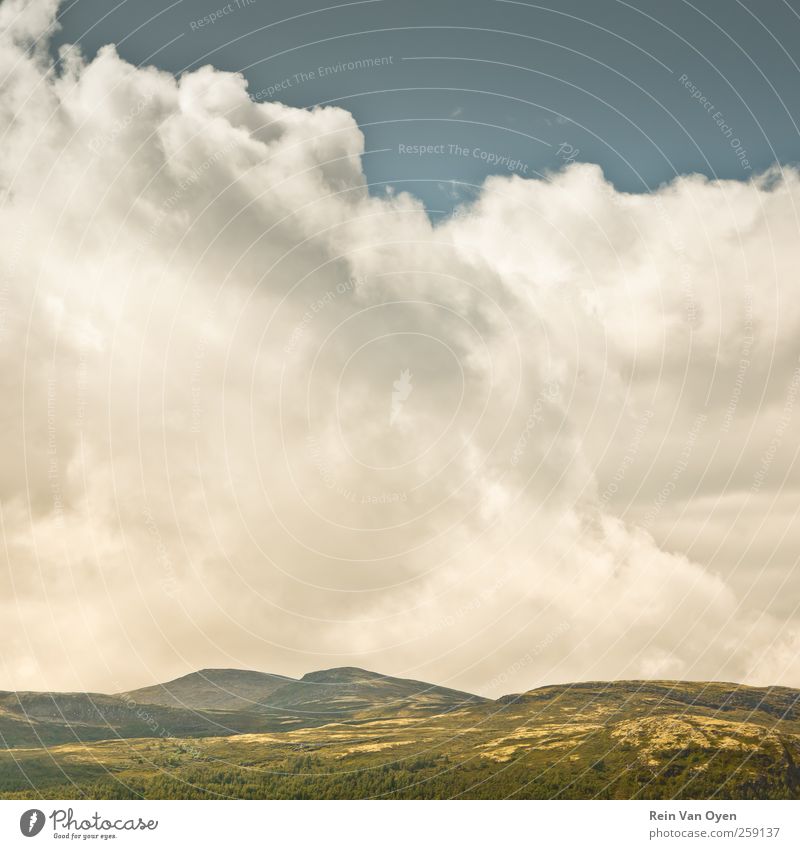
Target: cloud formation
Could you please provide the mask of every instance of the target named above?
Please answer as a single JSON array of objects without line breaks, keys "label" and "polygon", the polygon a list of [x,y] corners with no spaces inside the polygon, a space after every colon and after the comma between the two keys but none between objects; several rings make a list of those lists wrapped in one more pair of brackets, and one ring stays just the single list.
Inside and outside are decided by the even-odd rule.
[{"label": "cloud formation", "polygon": [[2,586],[3,687],[122,690],[205,666],[243,666],[293,674],[324,666],[358,665],[497,695],[557,681],[644,677],[705,678],[800,685],[795,565],[800,545],[795,519],[799,305],[793,296],[800,175],[792,168],[736,182],[685,176],[647,196],[619,193],[594,166],[574,164],[542,181],[513,175],[488,179],[474,201],[434,226],[417,200],[406,194],[370,194],[362,169],[364,138],[349,112],[336,108],[297,109],[250,99],[244,77],[206,67],[181,76],[129,65],[108,45],[90,62],[66,47],[53,68],[47,42],[57,3],[8,1],[0,7],[2,281],[0,287]]}]

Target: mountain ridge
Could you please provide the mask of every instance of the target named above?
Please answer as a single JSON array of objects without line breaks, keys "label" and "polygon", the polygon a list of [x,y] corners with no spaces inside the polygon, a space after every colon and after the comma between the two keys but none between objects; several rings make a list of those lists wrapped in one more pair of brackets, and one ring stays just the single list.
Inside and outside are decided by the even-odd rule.
[{"label": "mountain ridge", "polygon": [[338,721],[357,721],[376,717],[429,716],[490,702],[481,697],[424,682],[391,677],[351,666],[308,672],[302,679],[245,669],[205,668],[159,684],[112,694],[86,692],[0,691],[0,747],[39,746],[143,737],[222,736],[233,734],[270,733],[305,727],[315,727]]},{"label": "mountain ridge", "polygon": [[184,707],[191,709],[248,709],[285,684],[297,681],[287,676],[252,670],[217,668],[205,668],[168,681],[116,694],[120,697],[126,697],[142,703]]},{"label": "mountain ridge", "polygon": [[162,684],[126,692],[125,696],[133,701],[195,709],[241,709],[260,713],[283,712],[304,717],[337,718],[372,709],[430,713],[447,711],[463,704],[475,704],[486,700],[476,695],[412,679],[399,678],[355,667],[336,667],[308,672],[299,679],[248,670],[202,670]]},{"label": "mountain ridge", "polygon": [[[131,695],[0,693],[0,796],[51,798],[243,798],[800,798],[800,690],[713,682],[646,680],[549,685],[491,700],[419,682],[346,667],[309,673],[309,678],[280,683],[265,703],[251,702],[248,710],[191,710],[136,701]],[[174,680],[200,686],[201,698],[210,681],[224,684],[227,699],[237,679],[243,687],[278,684],[268,673],[206,669]]]}]

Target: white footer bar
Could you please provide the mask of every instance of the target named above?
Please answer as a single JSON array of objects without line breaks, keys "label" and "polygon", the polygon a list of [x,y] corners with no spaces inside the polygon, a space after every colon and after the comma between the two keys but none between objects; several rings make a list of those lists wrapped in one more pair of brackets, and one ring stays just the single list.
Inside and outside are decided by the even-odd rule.
[{"label": "white footer bar", "polygon": [[613,847],[617,849],[651,847],[800,847],[800,803],[791,801],[708,802],[578,801],[96,801],[37,802],[4,800],[0,802],[0,846],[33,846],[45,843],[155,847],[253,847],[318,846],[327,849],[407,849],[493,847]]}]

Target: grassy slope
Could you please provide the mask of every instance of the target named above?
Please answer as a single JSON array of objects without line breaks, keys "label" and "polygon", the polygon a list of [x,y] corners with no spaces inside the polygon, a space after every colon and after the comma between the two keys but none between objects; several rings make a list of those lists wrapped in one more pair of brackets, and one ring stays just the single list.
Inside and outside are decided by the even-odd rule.
[{"label": "grassy slope", "polygon": [[423,798],[481,797],[552,798],[800,798],[800,692],[783,688],[756,689],[732,685],[667,682],[619,682],[544,688],[494,702],[481,702],[435,716],[354,717],[347,721],[274,733],[178,740],[139,739],[0,752],[0,793],[5,796],[198,798],[215,797],[266,798],[349,798],[372,797]]},{"label": "grassy slope", "polygon": [[113,696],[87,693],[26,693],[0,692],[0,744],[5,748],[51,746],[56,744],[145,737],[168,737],[225,736],[238,733],[266,733],[302,727],[315,727],[337,720],[350,720],[369,714],[382,716],[427,715],[445,713],[466,704],[478,704],[488,701],[472,695],[416,681],[392,678],[352,667],[311,673],[299,681],[281,676],[242,670],[203,670],[163,684]]},{"label": "grassy slope", "polygon": [[279,675],[245,670],[219,669],[204,669],[165,683],[143,688],[124,694],[138,704],[151,704],[199,710],[254,710],[277,690],[289,683],[294,683],[294,679]]}]

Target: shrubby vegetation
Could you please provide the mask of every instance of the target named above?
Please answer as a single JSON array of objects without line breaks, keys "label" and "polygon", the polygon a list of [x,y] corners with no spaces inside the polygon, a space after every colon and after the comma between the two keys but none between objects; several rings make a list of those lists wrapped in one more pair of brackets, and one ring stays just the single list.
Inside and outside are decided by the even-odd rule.
[{"label": "shrubby vegetation", "polygon": [[277,733],[179,739],[146,738],[69,744],[46,749],[23,748],[0,752],[0,795],[8,798],[303,799],[588,798],[613,799],[715,798],[800,799],[800,720],[797,714],[798,692],[786,690],[767,691],[721,685],[622,684],[546,688],[520,697],[469,707],[448,715],[371,717]]}]

